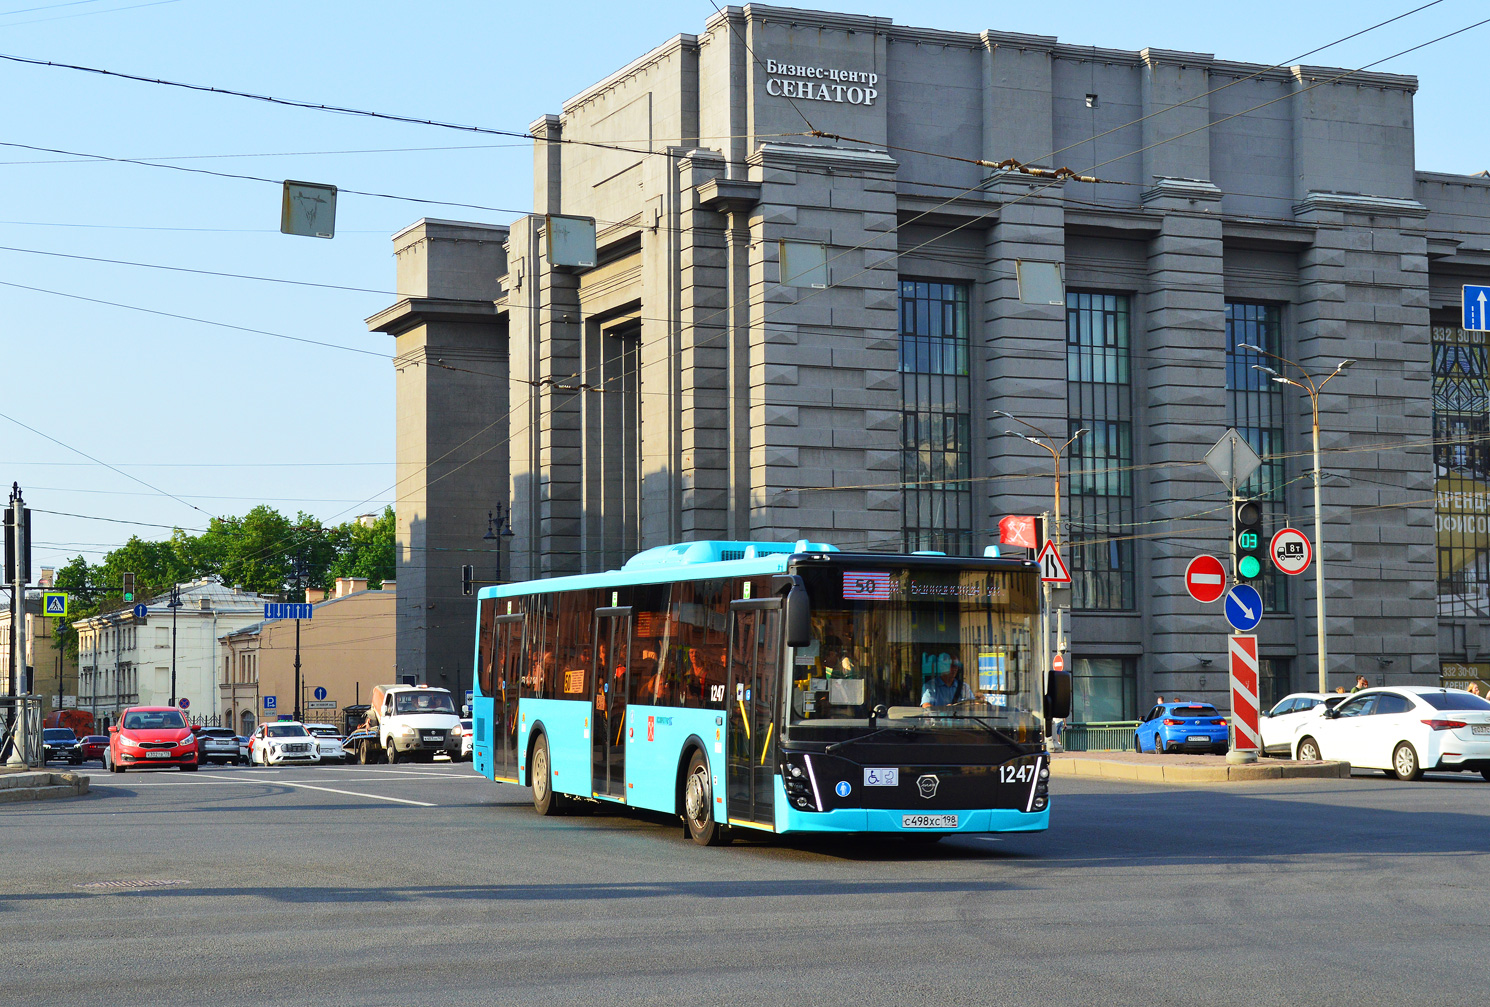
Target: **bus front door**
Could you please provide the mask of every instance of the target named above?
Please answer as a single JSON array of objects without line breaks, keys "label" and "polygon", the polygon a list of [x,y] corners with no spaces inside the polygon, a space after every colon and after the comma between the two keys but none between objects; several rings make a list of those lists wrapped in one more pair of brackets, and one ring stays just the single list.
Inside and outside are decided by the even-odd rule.
[{"label": "bus front door", "polygon": [[492,748],[494,778],[517,783],[518,773],[517,741],[519,684],[523,659],[522,653],[524,618],[523,614],[510,614],[496,617],[496,652],[498,664],[493,684],[494,710]]},{"label": "bus front door", "polygon": [[780,599],[732,602],[729,647],[729,675],[726,687],[729,723],[726,783],[727,819],[774,828],[774,811],[776,760],[773,753],[776,738],[777,690],[782,650],[782,624]]},{"label": "bus front door", "polygon": [[597,609],[593,631],[591,688],[592,698],[591,738],[592,750],[592,794],[625,801],[625,725],[631,643],[631,609],[627,607]]}]

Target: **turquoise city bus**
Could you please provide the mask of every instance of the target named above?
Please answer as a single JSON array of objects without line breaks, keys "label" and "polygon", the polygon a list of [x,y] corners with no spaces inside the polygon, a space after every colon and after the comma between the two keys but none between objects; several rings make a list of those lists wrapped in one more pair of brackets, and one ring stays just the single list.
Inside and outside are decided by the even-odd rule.
[{"label": "turquoise city bus", "polygon": [[1070,676],[1040,667],[1040,585],[1035,564],[1014,559],[844,553],[827,544],[705,541],[653,548],[638,554],[617,571],[501,585],[480,590],[473,707],[475,767],[493,780],[530,786],[539,814],[562,814],[580,801],[613,802],[681,816],[695,842],[714,846],[741,829],[781,833],[892,833],[935,840],[947,834],[1045,830],[1049,824],[1046,718],[1066,715]]}]

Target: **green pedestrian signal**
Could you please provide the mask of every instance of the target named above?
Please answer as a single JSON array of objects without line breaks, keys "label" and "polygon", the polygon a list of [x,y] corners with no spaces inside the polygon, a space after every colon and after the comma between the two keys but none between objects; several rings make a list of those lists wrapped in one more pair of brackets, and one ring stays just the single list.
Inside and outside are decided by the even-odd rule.
[{"label": "green pedestrian signal", "polygon": [[1260,503],[1254,499],[1237,502],[1233,514],[1235,557],[1235,574],[1238,581],[1257,579],[1263,571],[1263,548],[1262,509]]}]

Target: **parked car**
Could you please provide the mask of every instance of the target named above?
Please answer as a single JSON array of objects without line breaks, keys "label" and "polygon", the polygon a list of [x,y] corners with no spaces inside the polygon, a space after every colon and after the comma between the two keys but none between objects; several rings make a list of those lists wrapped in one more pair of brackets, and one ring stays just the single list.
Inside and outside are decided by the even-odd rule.
[{"label": "parked car", "polygon": [[73,765],[80,765],[84,757],[76,736],[72,729],[64,727],[43,728],[43,763],[53,760],[65,761]]},{"label": "parked car", "polygon": [[458,730],[460,737],[460,746],[456,761],[470,761],[473,757],[473,720],[468,718],[460,721]]},{"label": "parked car", "polygon": [[319,745],[303,724],[291,721],[277,721],[260,725],[251,736],[249,750],[251,764],[269,766],[290,763],[316,763],[320,762]]},{"label": "parked car", "polygon": [[1194,702],[1166,702],[1155,706],[1147,715],[1135,732],[1135,750],[1139,752],[1183,752],[1197,754],[1225,754],[1228,749],[1227,720],[1210,704]]},{"label": "parked car", "polygon": [[1319,717],[1325,709],[1334,707],[1345,699],[1345,695],[1310,692],[1291,693],[1278,701],[1270,710],[1261,712],[1259,723],[1264,755],[1291,757],[1298,725],[1307,719]]},{"label": "parked car", "polygon": [[236,763],[240,761],[239,749],[235,733],[229,728],[219,728],[207,727],[201,729],[198,735],[201,746],[200,761],[218,764]]},{"label": "parked car", "polygon": [[104,735],[88,735],[79,740],[79,746],[83,753],[83,761],[90,761],[95,759],[102,761],[110,739]]},{"label": "parked car", "polygon": [[1317,718],[1305,721],[1296,726],[1295,756],[1300,759],[1322,759],[1348,761],[1353,768],[1376,769],[1403,780],[1416,780],[1426,771],[1477,771],[1490,782],[1490,701],[1463,690],[1426,687],[1393,687],[1364,690],[1349,696]]},{"label": "parked car", "polygon": [[349,755],[343,747],[344,738],[333,725],[316,723],[304,725],[309,733],[316,739],[321,761],[339,761],[344,763]]},{"label": "parked car", "polygon": [[177,766],[184,771],[196,771],[198,767],[198,746],[193,729],[188,726],[181,712],[173,707],[131,707],[123,712],[119,724],[110,728],[110,743],[104,754],[106,768],[113,772],[123,772],[133,765]]}]

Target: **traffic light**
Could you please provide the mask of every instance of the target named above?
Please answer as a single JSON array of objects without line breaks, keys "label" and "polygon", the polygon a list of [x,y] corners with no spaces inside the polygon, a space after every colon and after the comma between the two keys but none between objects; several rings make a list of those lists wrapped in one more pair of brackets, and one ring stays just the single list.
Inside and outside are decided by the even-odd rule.
[{"label": "traffic light", "polygon": [[1245,500],[1237,502],[1234,511],[1235,574],[1238,581],[1245,581],[1258,578],[1264,570],[1264,549],[1261,504],[1255,500]]},{"label": "traffic light", "polygon": [[473,566],[468,564],[462,566],[462,587],[463,595],[470,596],[473,590]]},{"label": "traffic light", "polygon": [[122,576],[122,600],[126,602],[133,602],[135,597],[135,573],[124,573]]}]

